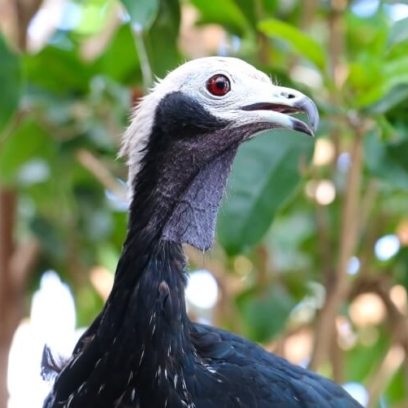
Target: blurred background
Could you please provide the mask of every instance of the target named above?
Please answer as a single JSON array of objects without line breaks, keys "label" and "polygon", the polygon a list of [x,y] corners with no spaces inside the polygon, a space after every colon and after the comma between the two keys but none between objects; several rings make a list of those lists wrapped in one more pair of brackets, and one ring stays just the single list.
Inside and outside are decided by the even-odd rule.
[{"label": "blurred background", "polygon": [[322,122],[315,141],[284,131],[263,135],[243,146],[235,162],[226,197],[220,210],[215,248],[206,255],[187,248],[191,272],[187,295],[191,318],[220,326],[257,341],[270,351],[336,380],[367,407],[408,407],[408,2],[369,0],[121,0],[0,0],[0,408],[40,407],[50,385],[40,379],[40,357],[45,342],[62,355],[69,355],[79,335],[98,313],[109,293],[126,229],[126,166],[115,157],[131,109],[154,81],[186,60],[207,55],[237,56],[257,66],[279,84],[297,88],[317,101]]}]

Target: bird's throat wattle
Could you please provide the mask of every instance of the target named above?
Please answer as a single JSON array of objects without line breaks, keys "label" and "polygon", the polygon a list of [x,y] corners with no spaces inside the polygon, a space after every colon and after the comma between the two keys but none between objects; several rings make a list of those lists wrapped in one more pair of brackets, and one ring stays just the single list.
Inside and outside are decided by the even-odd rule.
[{"label": "bird's throat wattle", "polygon": [[208,250],[212,245],[214,240],[216,220],[218,210],[234,158],[236,153],[236,149],[232,148],[225,152],[200,171],[175,202],[170,216],[163,229],[163,239],[180,243],[187,243],[202,251]]}]

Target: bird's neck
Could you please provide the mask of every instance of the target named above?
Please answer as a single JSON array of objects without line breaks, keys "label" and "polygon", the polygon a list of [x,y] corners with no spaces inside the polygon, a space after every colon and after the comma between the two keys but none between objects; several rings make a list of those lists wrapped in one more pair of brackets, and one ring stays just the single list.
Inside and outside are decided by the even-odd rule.
[{"label": "bird's neck", "polygon": [[[168,241],[180,244],[189,244],[200,250],[205,251],[211,248],[214,240],[217,213],[236,151],[237,145],[221,151],[214,159],[207,163],[202,163],[192,154],[188,157],[178,157],[176,152],[168,154],[175,159],[165,168],[158,169],[155,161],[148,162],[139,175],[132,181],[131,186],[134,192],[130,210],[129,233],[135,234],[141,231],[149,231],[162,241]],[[220,130],[219,139],[224,137]],[[193,145],[190,150],[195,150]]]},{"label": "bird's neck", "polygon": [[[136,344],[143,344],[154,346],[155,350],[167,351],[173,341],[177,341],[181,346],[186,340],[189,321],[187,317],[184,294],[186,279],[186,261],[181,245],[171,242],[164,242],[158,239],[155,235],[145,231],[133,235],[130,231],[125,243],[120,261],[117,269],[113,288],[106,305],[105,310],[117,307],[122,325],[128,326],[126,330],[134,331],[134,340]],[[154,341],[158,341],[157,346]]]},{"label": "bird's neck", "polygon": [[[137,389],[139,399],[145,403],[140,406],[162,406],[170,391],[184,392],[182,387],[183,371],[186,367],[192,367],[194,354],[190,337],[190,323],[186,311],[184,291],[186,281],[185,270],[185,260],[181,245],[157,240],[154,234],[143,231],[134,234],[131,229],[125,243],[115,278],[114,286],[101,316],[99,331],[101,338],[102,349],[106,349],[110,356],[111,364],[110,370],[116,373],[115,383],[128,384],[128,389]],[[177,367],[173,364],[177,360]],[[188,400],[188,394],[184,398]]]}]

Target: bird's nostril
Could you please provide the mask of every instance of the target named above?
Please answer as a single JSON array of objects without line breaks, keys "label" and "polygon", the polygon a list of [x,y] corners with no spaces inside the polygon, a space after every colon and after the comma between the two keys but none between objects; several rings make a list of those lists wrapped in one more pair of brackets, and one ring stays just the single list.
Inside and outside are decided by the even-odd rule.
[{"label": "bird's nostril", "polygon": [[282,93],[281,91],[281,96],[282,96],[287,99],[294,99],[296,96],[294,94],[284,91]]}]

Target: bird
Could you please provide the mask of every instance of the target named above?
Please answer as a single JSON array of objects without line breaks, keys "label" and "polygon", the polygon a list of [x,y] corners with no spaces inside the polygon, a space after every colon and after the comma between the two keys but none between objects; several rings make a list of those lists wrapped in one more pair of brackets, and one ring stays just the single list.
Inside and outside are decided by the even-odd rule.
[{"label": "bird", "polygon": [[[207,325],[192,322],[188,317],[185,300],[188,263],[183,248],[186,243],[205,253],[213,246],[217,213],[236,152],[240,145],[265,131],[282,128],[312,136],[318,125],[319,117],[315,103],[299,91],[275,85],[269,76],[240,59],[229,57],[205,57],[184,63],[157,82],[136,107],[124,136],[120,154],[127,158],[129,169],[129,210],[127,230],[112,289],[102,310],[78,341],[70,357],[60,362],[46,345],[43,352],[42,377],[54,380],[52,388],[44,402],[43,408],[213,408],[328,407],[347,408],[362,407],[342,387],[327,379],[266,351],[260,346],[235,334]],[[304,121],[294,117],[294,112],[307,115]]]}]

